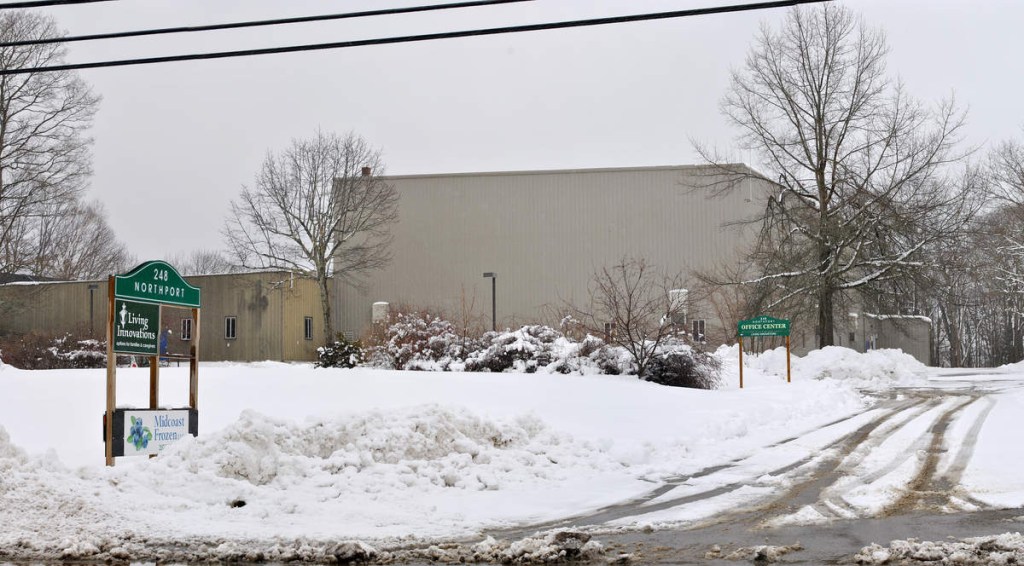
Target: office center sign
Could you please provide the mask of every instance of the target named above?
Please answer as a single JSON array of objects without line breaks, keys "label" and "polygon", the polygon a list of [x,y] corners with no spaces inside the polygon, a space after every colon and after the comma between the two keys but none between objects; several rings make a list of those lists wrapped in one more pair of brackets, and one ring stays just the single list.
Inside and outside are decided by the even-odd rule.
[{"label": "office center sign", "polygon": [[133,300],[144,302],[186,307],[199,308],[200,304],[200,289],[188,284],[172,266],[162,261],[149,261],[138,266],[125,275],[117,275],[115,279],[114,294],[116,298]]},{"label": "office center sign", "polygon": [[738,335],[741,337],[753,337],[790,336],[790,321],[786,319],[780,319],[762,315],[751,319],[738,321]]},{"label": "office center sign", "polygon": [[158,343],[160,324],[160,306],[156,304],[140,303],[116,298],[113,334],[113,348],[115,353],[130,354],[138,354],[150,356],[158,355]]}]

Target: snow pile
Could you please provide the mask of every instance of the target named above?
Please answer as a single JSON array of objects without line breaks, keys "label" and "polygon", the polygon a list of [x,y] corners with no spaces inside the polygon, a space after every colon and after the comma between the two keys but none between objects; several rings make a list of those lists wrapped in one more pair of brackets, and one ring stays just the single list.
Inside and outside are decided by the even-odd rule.
[{"label": "snow pile", "polygon": [[873,544],[862,549],[855,557],[857,564],[915,564],[976,565],[980,566],[987,565],[1019,564],[1024,563],[1024,537],[1019,533],[1007,533],[999,535],[970,538],[959,541],[943,542],[921,541],[914,539],[892,541],[888,547]]},{"label": "snow pile", "polygon": [[246,410],[232,427],[175,446],[153,464],[201,476],[208,474],[281,490],[291,489],[300,484],[311,484],[326,497],[342,497],[351,492],[374,493],[417,489],[452,488],[466,490],[497,490],[509,483],[568,478],[584,470],[614,470],[622,466],[608,458],[594,457],[601,449],[552,432],[536,417],[522,417],[510,422],[484,420],[464,410],[433,406],[387,411],[374,411],[335,419],[315,420],[301,425]]},{"label": "snow pile", "polygon": [[11,444],[7,432],[0,427],[0,501],[0,526],[0,560],[46,556],[52,559],[72,558],[97,552],[97,541],[105,528],[119,528],[131,535],[131,529],[127,524],[111,522],[98,499],[97,492],[62,466],[52,457],[27,456],[21,449]]},{"label": "snow pile", "polygon": [[[927,380],[927,367],[908,354],[896,349],[873,350],[863,353],[844,347],[831,346],[818,350],[813,350],[803,357],[790,355],[792,380],[819,380],[832,379],[860,389],[874,390],[896,386],[924,385]],[[744,352],[743,358],[745,383],[756,384],[767,379],[773,382],[786,379],[786,349],[781,347],[755,354]],[[727,382],[738,381],[738,345],[720,347],[714,354],[722,360]]]},{"label": "snow pile", "polygon": [[[4,427],[0,426],[0,473],[0,489],[3,489],[5,477],[10,477],[10,473],[24,465],[28,459],[24,451],[11,443],[9,435]],[[0,364],[0,368],[4,367]]]},{"label": "snow pile", "polygon": [[705,555],[706,560],[723,560],[752,562],[756,564],[774,563],[779,561],[787,554],[803,550],[803,546],[798,542],[792,545],[785,546],[763,545],[739,548],[725,555],[720,545],[714,545]]},{"label": "snow pile", "polygon": [[927,367],[913,357],[897,349],[881,349],[860,353],[847,348],[831,346],[818,350],[813,350],[798,363],[799,372],[817,379],[838,379],[863,389],[876,389],[897,386],[921,385],[926,382]]},{"label": "snow pile", "polygon": [[591,540],[590,534],[574,531],[560,531],[534,537],[528,537],[508,544],[490,537],[474,546],[473,562],[483,561],[506,564],[515,563],[562,563],[570,560],[591,561],[604,554],[603,546],[599,543]]},{"label": "snow pile", "polygon": [[[415,534],[423,538],[470,534],[485,526],[506,526],[527,520],[546,520],[590,504],[608,504],[593,494],[625,489],[637,493],[649,488],[603,448],[554,432],[535,417],[491,421],[463,410],[434,405],[374,411],[297,424],[246,410],[236,422],[214,433],[177,442],[155,459],[127,459],[116,468],[68,470],[48,459],[29,457],[0,428],[0,525],[0,559],[176,561],[340,561],[343,554],[356,561],[375,554],[360,544],[338,549],[338,536],[365,536],[383,540]],[[599,547],[569,536],[566,540],[532,540],[494,546],[500,561],[542,562],[599,551]],[[462,547],[459,557],[473,557]]]}]

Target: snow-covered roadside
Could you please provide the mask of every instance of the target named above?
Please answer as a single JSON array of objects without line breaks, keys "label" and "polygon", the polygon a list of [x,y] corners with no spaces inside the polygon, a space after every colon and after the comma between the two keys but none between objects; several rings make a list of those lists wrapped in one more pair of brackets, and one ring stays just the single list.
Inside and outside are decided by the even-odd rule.
[{"label": "snow-covered roadside", "polygon": [[[830,361],[795,359],[793,384],[786,384],[775,353],[746,358],[746,390],[733,388],[736,365],[725,350],[725,388],[714,392],[661,387],[627,377],[324,370],[276,363],[204,366],[200,392],[201,436],[180,443],[155,459],[121,459],[115,469],[103,468],[99,425],[104,373],[90,370],[35,372],[0,369],[0,463],[0,525],[0,556],[31,558],[86,558],[127,556],[152,560],[232,558],[243,547],[280,560],[292,553],[328,553],[339,539],[356,538],[396,545],[409,538],[472,536],[485,528],[531,523],[590,510],[649,491],[665,477],[756,454],[760,448],[866,409],[866,399],[848,385],[879,382],[880,366],[913,368],[904,358],[895,363],[836,349]],[[146,396],[145,370],[121,370],[119,374],[119,403],[141,405]],[[184,404],[185,368],[164,368],[161,396],[166,405]],[[843,370],[844,379],[814,379],[812,362],[833,372]],[[916,380],[914,370],[893,370],[890,380]],[[831,438],[823,435],[818,446],[804,446],[807,451],[826,448]]]},{"label": "snow-covered roadside", "polygon": [[892,541],[888,546],[874,544],[864,548],[854,557],[857,563],[867,565],[900,564],[934,564],[968,566],[1010,565],[1024,563],[1024,537],[1019,533],[1006,533],[999,535],[969,538],[961,541],[921,541],[913,539]]}]

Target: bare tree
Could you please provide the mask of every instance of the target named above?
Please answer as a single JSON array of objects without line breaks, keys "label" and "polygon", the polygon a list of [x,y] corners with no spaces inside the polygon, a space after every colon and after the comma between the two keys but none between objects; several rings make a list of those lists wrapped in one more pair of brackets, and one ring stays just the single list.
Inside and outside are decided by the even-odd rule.
[{"label": "bare tree", "polygon": [[622,347],[629,353],[637,368],[638,375],[643,376],[648,364],[660,345],[668,338],[682,332],[673,323],[674,316],[681,312],[685,306],[673,301],[670,291],[681,287],[681,276],[666,276],[643,259],[623,258],[613,266],[600,268],[591,278],[589,293],[589,302],[585,305],[567,305],[567,309],[576,324],[580,325],[589,334],[605,337],[606,341]]},{"label": "bare tree", "polygon": [[28,219],[35,225],[32,231],[36,245],[28,271],[35,275],[65,280],[98,279],[110,274],[125,271],[137,262],[108,224],[103,206],[98,202],[83,204],[77,201],[48,203],[43,206],[39,215]]},{"label": "bare tree", "polygon": [[[779,185],[765,208],[761,243],[754,256],[763,273],[746,283],[760,286],[764,310],[791,311],[810,304],[816,313],[820,347],[835,343],[834,313],[851,292],[906,275],[923,265],[922,251],[929,241],[958,228],[973,214],[968,195],[946,176],[947,166],[963,157],[954,151],[965,117],[950,100],[931,110],[907,96],[901,84],[888,81],[885,71],[886,42],[882,32],[869,28],[839,4],[825,4],[819,8],[791,10],[778,31],[763,26],[743,69],[733,73],[730,89],[721,106],[726,116],[741,132],[740,143],[757,153],[769,171],[763,178]],[[702,149],[708,161],[720,161]]]},{"label": "bare tree", "polygon": [[195,250],[186,254],[174,254],[166,260],[172,265],[183,275],[206,275],[231,273],[236,269],[228,257],[220,251],[210,250]]},{"label": "bare tree", "polygon": [[[89,147],[92,140],[83,134],[91,125],[100,100],[76,74],[68,71],[53,71],[0,76],[0,272],[11,273],[26,269],[32,262],[38,239],[31,231],[39,224],[25,220],[43,213],[40,209],[49,203],[70,203],[84,190],[91,171]],[[10,42],[62,36],[51,17],[23,11],[3,11],[0,19],[0,68],[11,69],[57,65],[64,61],[65,50],[61,45],[52,43],[12,46]]]},{"label": "bare tree", "polygon": [[356,283],[367,271],[381,268],[390,261],[390,227],[398,218],[398,194],[393,186],[377,175],[384,170],[380,150],[372,148],[365,140],[351,132],[343,137],[318,131],[310,140],[293,140],[291,146],[277,154],[268,154],[251,189],[244,188],[238,201],[234,201],[223,233],[233,256],[246,268],[291,270],[313,278],[318,282],[325,329],[329,340],[333,339],[330,298],[330,279],[333,275]]},{"label": "bare tree", "polygon": [[999,144],[989,155],[989,169],[991,177],[989,187],[989,194],[999,202],[1020,205],[1024,205],[1024,144],[1016,140],[1011,140]]}]

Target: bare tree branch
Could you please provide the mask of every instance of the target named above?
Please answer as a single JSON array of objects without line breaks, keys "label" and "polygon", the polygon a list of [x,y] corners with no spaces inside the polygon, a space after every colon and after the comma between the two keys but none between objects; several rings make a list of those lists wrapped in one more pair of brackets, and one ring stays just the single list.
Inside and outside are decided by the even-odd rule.
[{"label": "bare tree branch", "polygon": [[[54,228],[53,212],[63,206],[77,207],[74,202],[85,189],[91,172],[89,148],[92,140],[86,136],[100,100],[77,75],[69,72],[50,73],[32,73],[0,77],[0,272],[38,271],[47,262],[44,256],[56,253],[44,245],[50,236],[39,231]],[[0,15],[0,43],[61,35],[52,18],[28,12],[6,11]],[[0,47],[0,68],[35,67],[63,62],[65,51],[58,43],[41,45]],[[81,273],[81,269],[72,269],[67,273]]]},{"label": "bare tree branch", "polygon": [[240,266],[251,269],[276,269],[293,271],[315,279],[320,289],[324,326],[329,340],[333,338],[329,281],[332,276],[358,283],[365,273],[385,266],[390,260],[390,227],[398,218],[398,194],[394,187],[378,176],[384,169],[380,152],[352,132],[343,137],[318,131],[312,139],[295,141],[279,154],[268,153],[251,189],[243,188],[238,200],[233,202],[223,233],[231,255]]},{"label": "bare tree branch", "polygon": [[[951,99],[932,111],[906,95],[901,84],[887,80],[884,61],[888,51],[883,33],[868,27],[840,5],[826,4],[814,9],[791,9],[779,30],[763,27],[742,69],[733,73],[730,90],[722,102],[723,113],[739,130],[742,147],[756,152],[769,169],[766,176],[725,163],[711,170],[730,179],[717,190],[730,189],[751,175],[778,183],[764,210],[760,240],[750,256],[760,273],[740,283],[753,287],[751,307],[782,310],[790,316],[814,308],[820,347],[834,343],[836,312],[852,290],[868,296],[894,278],[910,277],[927,267],[925,253],[931,243],[962,229],[979,209],[973,185],[960,183],[951,166],[966,156],[956,150],[965,118]],[[718,157],[698,148],[706,160],[719,165]]]},{"label": "bare tree branch", "polygon": [[614,265],[601,268],[593,276],[590,283],[589,302],[585,305],[565,305],[574,322],[591,335],[604,337],[606,341],[623,347],[631,356],[637,368],[637,373],[642,376],[651,358],[666,339],[685,332],[673,324],[674,318],[685,306],[672,301],[670,291],[681,288],[682,280],[680,275],[671,276],[661,273],[643,259],[624,258]]}]

